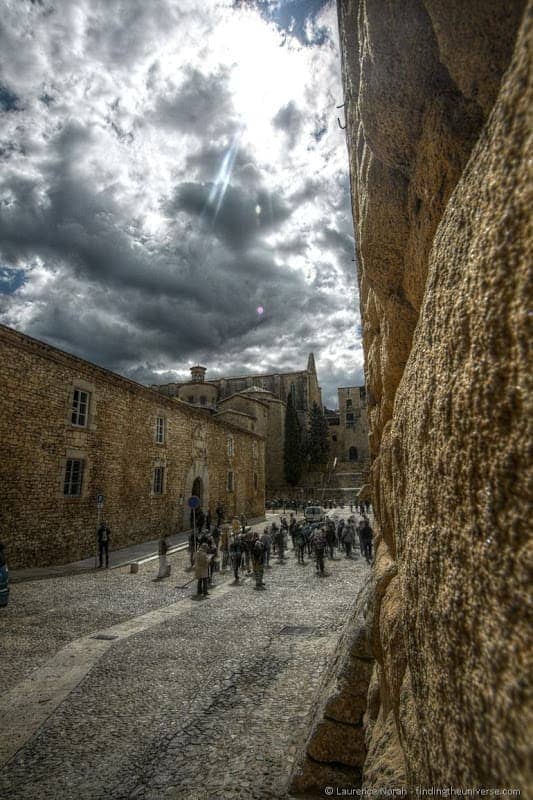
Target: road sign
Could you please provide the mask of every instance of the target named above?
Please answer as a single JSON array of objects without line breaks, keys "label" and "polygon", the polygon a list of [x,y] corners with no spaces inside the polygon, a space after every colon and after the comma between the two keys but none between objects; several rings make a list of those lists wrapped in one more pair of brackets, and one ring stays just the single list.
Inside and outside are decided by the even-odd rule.
[{"label": "road sign", "polygon": [[96,498],[97,506],[99,509],[103,508],[104,504],[104,495],[102,494],[98,494]]},{"label": "road sign", "polygon": [[200,500],[197,496],[193,495],[188,499],[187,503],[190,509],[197,509],[200,505]]}]

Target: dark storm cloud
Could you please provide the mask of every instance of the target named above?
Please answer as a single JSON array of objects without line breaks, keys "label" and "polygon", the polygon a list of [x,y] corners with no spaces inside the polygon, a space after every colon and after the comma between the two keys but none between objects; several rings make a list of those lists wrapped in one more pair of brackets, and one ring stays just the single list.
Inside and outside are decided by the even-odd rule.
[{"label": "dark storm cloud", "polygon": [[219,209],[217,201],[216,186],[212,184],[184,183],[176,188],[175,197],[168,209],[169,213],[183,211],[201,219],[205,226],[209,227],[233,249],[240,250],[249,245],[251,241],[286,220],[291,215],[291,209],[282,198],[263,189],[249,191],[236,186],[227,185]]},{"label": "dark storm cloud", "polygon": [[295,102],[292,101],[281,108],[277,113],[273,119],[273,123],[274,127],[285,132],[287,136],[289,147],[294,147],[301,131],[304,118],[302,111],[298,108]]},{"label": "dark storm cloud", "polygon": [[228,88],[229,68],[221,68],[215,73],[205,74],[194,68],[188,68],[185,72],[185,78],[181,85],[171,94],[160,97],[154,109],[155,119],[164,125],[184,132],[203,136],[207,133],[219,136],[235,131],[237,124],[234,118],[234,111],[231,96]]}]

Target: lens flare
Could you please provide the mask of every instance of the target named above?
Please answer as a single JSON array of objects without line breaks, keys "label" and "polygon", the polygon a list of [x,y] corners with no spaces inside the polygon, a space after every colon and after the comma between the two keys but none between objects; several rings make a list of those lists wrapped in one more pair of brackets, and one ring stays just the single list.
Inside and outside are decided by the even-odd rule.
[{"label": "lens flare", "polygon": [[260,306],[257,307],[256,311],[259,316],[263,315],[264,313],[264,307],[260,305]]}]

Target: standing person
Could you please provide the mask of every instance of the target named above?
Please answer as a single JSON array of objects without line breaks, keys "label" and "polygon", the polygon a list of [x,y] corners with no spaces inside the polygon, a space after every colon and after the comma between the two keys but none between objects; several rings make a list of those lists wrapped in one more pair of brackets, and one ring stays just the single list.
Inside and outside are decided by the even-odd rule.
[{"label": "standing person", "polygon": [[343,532],[345,524],[345,522],[343,518],[341,518],[338,523],[337,528],[337,543],[339,550],[343,548]]},{"label": "standing person", "polygon": [[201,534],[204,524],[205,520],[205,516],[203,511],[201,508],[196,511],[196,524],[197,534]]},{"label": "standing person", "polygon": [[255,589],[264,589],[265,585],[263,581],[264,571],[264,548],[262,540],[258,536],[257,534],[254,534],[254,539],[253,543],[252,556],[253,571],[255,579]]},{"label": "standing person", "polygon": [[293,551],[295,550],[295,540],[296,524],[296,520],[295,516],[292,512],[290,516],[289,527],[289,533],[291,538]]},{"label": "standing person", "polygon": [[218,561],[218,550],[215,543],[213,538],[209,537],[207,544],[208,547],[207,552],[210,557],[210,560],[208,568],[208,585],[211,586],[213,582],[213,575],[216,570]]},{"label": "standing person", "polygon": [[322,528],[314,531],[313,542],[313,546],[315,558],[316,572],[317,576],[322,577],[325,575],[324,558],[326,547],[326,539]]},{"label": "standing person", "polygon": [[352,557],[352,548],[355,542],[355,534],[353,521],[354,520],[350,519],[344,531],[344,543],[346,555],[346,558],[351,559]]},{"label": "standing person", "polygon": [[279,563],[283,563],[284,561],[285,539],[284,530],[279,528],[276,532],[275,537],[276,547],[278,555],[278,559]]},{"label": "standing person", "polygon": [[331,521],[327,524],[326,535],[326,540],[329,557],[332,561],[334,557],[334,553],[335,541],[336,537],[335,524]]},{"label": "standing person", "polygon": [[167,577],[167,561],[168,543],[166,535],[162,535],[159,541],[159,546],[158,550],[159,556],[159,569],[157,577],[158,579],[162,579]]},{"label": "standing person", "polygon": [[207,544],[202,544],[196,553],[195,558],[195,576],[197,579],[197,597],[204,597],[208,595],[208,574],[210,559],[207,550]]},{"label": "standing person", "polygon": [[206,524],[208,533],[210,532],[211,524],[211,512],[210,508],[208,508],[206,516]]},{"label": "standing person", "polygon": [[247,519],[246,515],[243,512],[240,517],[241,533],[244,535],[242,536],[246,535]]},{"label": "standing person", "polygon": [[305,549],[305,538],[303,530],[303,527],[300,523],[297,527],[295,535],[295,539],[297,558],[297,563],[304,565],[305,563],[304,559]]},{"label": "standing person", "polygon": [[222,554],[222,570],[225,571],[228,565],[229,561],[229,547],[230,543],[229,538],[229,528],[225,525],[222,530],[220,541],[220,547]]},{"label": "standing person", "polygon": [[217,525],[219,528],[222,524],[224,517],[224,510],[223,506],[219,503],[216,508],[215,511],[217,519]]},{"label": "standing person", "polygon": [[360,530],[360,540],[362,543],[363,554],[368,564],[371,564],[372,560],[372,556],[373,532],[368,520],[368,518],[364,517],[363,524]]},{"label": "standing person", "polygon": [[99,568],[103,568],[103,558],[105,553],[105,567],[109,568],[109,551],[110,531],[105,521],[104,520],[98,529],[98,534]]},{"label": "standing person", "polygon": [[242,554],[242,543],[240,535],[233,535],[230,545],[230,556],[234,573],[235,584],[239,582],[239,570],[241,566]]},{"label": "standing person", "polygon": [[268,527],[265,528],[261,537],[263,544],[264,552],[263,550],[264,559],[263,557],[265,568],[270,569],[270,563],[271,543],[271,538]]}]

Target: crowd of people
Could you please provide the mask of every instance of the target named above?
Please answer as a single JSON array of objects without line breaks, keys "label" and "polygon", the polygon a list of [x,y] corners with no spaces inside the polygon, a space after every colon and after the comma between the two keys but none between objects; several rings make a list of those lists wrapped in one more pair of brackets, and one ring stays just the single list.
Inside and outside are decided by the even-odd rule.
[{"label": "crowd of people", "polygon": [[279,524],[274,522],[266,526],[261,534],[249,527],[244,516],[234,519],[231,526],[225,524],[212,526],[207,515],[203,516],[201,525],[196,523],[189,536],[189,559],[197,580],[197,594],[199,598],[208,596],[216,572],[232,570],[235,584],[239,583],[243,573],[253,574],[256,590],[265,589],[264,576],[274,558],[283,563],[289,550],[293,552],[298,564],[305,565],[313,560],[317,576],[324,577],[326,573],[325,565],[327,560],[335,561],[337,551],[349,559],[356,557],[355,547],[358,542],[360,555],[370,564],[372,560],[372,531],[367,510],[364,506],[359,509],[360,521],[352,514],[346,519],[331,516],[320,522],[312,523],[297,519],[292,512],[288,521],[286,516],[281,516]]}]

